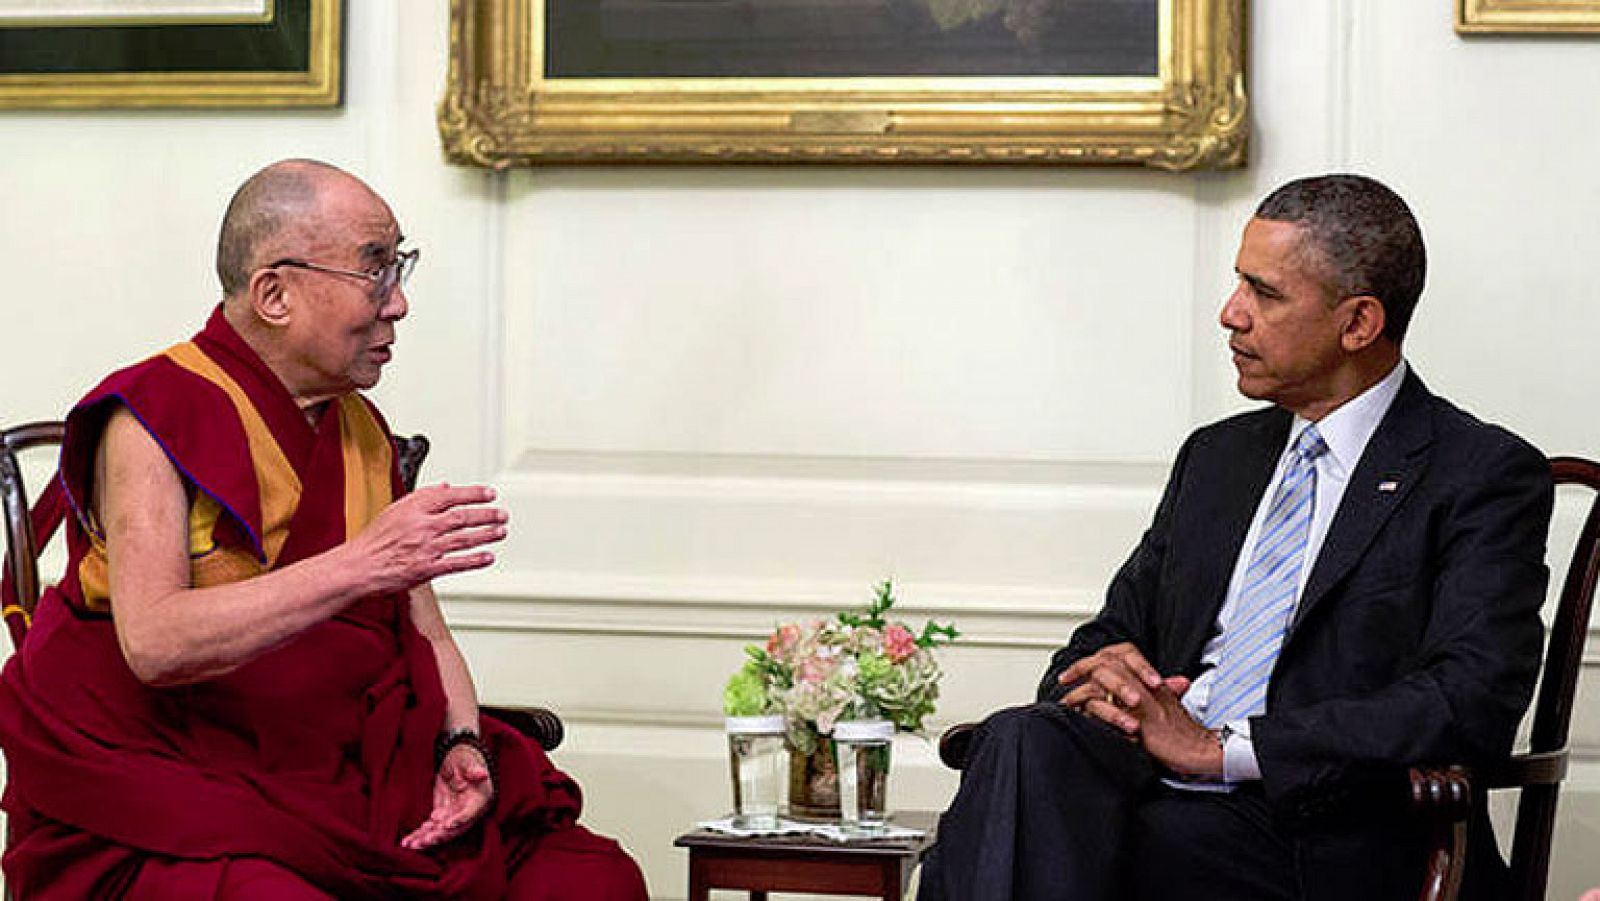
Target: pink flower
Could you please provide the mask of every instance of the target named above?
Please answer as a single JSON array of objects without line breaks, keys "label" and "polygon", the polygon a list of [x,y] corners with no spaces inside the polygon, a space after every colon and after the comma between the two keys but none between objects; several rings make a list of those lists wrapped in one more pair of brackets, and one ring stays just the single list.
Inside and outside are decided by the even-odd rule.
[{"label": "pink flower", "polygon": [[883,631],[883,642],[885,650],[891,662],[898,664],[903,662],[915,654],[917,650],[915,637],[905,626],[898,624],[890,624]]},{"label": "pink flower", "polygon": [[777,657],[785,656],[795,645],[799,641],[801,633],[800,626],[793,624],[787,624],[779,627],[775,633],[769,637],[766,648],[768,654]]},{"label": "pink flower", "polygon": [[837,668],[837,657],[819,656],[808,657],[800,661],[797,674],[800,681],[812,683],[820,683],[829,677]]}]

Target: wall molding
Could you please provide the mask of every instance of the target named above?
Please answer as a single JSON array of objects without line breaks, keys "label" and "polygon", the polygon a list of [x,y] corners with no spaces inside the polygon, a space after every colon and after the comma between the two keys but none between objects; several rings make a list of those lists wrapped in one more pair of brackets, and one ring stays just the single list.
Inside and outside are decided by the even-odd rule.
[{"label": "wall molding", "polygon": [[1081,458],[1010,458],[911,456],[871,456],[835,454],[693,452],[547,447],[534,445],[507,449],[502,476],[514,479],[524,474],[547,475],[604,475],[673,476],[693,478],[785,479],[865,481],[921,481],[972,484],[996,483],[1044,486],[1056,485],[1158,488],[1164,483],[1171,457]]},{"label": "wall molding", "polygon": [[[868,598],[869,586],[858,582],[598,577],[589,574],[520,572],[474,579],[468,590],[443,591],[445,617],[455,631],[502,632],[538,634],[692,638],[749,641],[765,637],[776,622],[825,616]],[[1073,628],[1100,608],[1101,594],[1078,589],[897,583],[897,613],[906,620],[954,619],[963,631],[962,646],[1049,651],[1059,647]]]},{"label": "wall molding", "polygon": [[1329,11],[1332,21],[1330,46],[1328,50],[1330,76],[1327,82],[1329,119],[1329,141],[1328,154],[1331,166],[1343,170],[1350,168],[1353,152],[1353,139],[1358,111],[1352,75],[1361,22],[1356,0],[1334,0]]},{"label": "wall molding", "polygon": [[[441,592],[445,614],[453,629],[466,631],[752,640],[765,636],[775,622],[827,615],[868,597],[868,586],[851,580],[678,579],[552,572],[512,571],[463,578]],[[897,582],[898,614],[909,621],[927,618],[954,619],[962,629],[964,646],[1037,650],[1058,648],[1072,628],[1095,615],[1103,601],[1103,589]],[[1582,658],[1583,671],[1600,673],[1600,624],[1597,620],[1589,629],[1591,650]]]},{"label": "wall molding", "polygon": [[1171,462],[950,459],[759,454],[711,454],[526,450],[510,454],[510,464],[493,478],[506,491],[708,499],[720,502],[736,500],[927,502],[1038,508],[1090,506],[1142,507],[1154,504],[1166,479]]},{"label": "wall molding", "polygon": [[507,226],[508,174],[492,170],[483,177],[490,179],[490,198],[482,223],[481,235],[484,248],[487,284],[485,294],[484,328],[480,339],[482,358],[477,369],[480,378],[481,410],[478,464],[482,473],[495,473],[504,469],[503,447],[506,426],[503,399],[506,395],[504,362],[507,352],[507,329],[494,326],[503,323],[507,306],[507,275],[509,230]]}]

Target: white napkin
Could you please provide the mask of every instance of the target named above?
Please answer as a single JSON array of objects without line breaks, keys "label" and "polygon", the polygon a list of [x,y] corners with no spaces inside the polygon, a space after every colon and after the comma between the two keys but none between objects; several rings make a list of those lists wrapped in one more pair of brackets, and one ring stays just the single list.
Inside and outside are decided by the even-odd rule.
[{"label": "white napkin", "polygon": [[869,834],[845,832],[838,823],[804,823],[779,817],[776,827],[771,829],[749,829],[735,826],[732,816],[698,823],[696,827],[740,837],[795,834],[810,834],[841,843],[856,841],[911,838],[923,835],[923,831],[889,824],[882,829]]}]

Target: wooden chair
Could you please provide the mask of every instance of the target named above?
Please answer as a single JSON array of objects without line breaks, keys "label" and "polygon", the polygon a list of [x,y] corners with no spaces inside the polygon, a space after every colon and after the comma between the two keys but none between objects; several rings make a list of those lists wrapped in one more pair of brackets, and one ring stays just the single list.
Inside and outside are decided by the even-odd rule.
[{"label": "wooden chair", "polygon": [[[6,546],[5,569],[19,612],[7,608],[6,623],[11,628],[13,647],[19,647],[41,593],[37,560],[42,541],[47,542],[66,512],[57,487],[47,486],[32,511],[17,454],[30,449],[60,446],[64,436],[63,422],[38,422],[0,430],[0,503],[3,503]],[[481,713],[499,719],[540,744],[547,751],[554,751],[564,740],[564,726],[559,716],[546,708],[482,706]],[[413,489],[430,446],[424,435],[396,439],[396,455],[404,484]]]},{"label": "wooden chair", "polygon": [[38,580],[37,554],[39,549],[36,534],[52,532],[59,522],[61,511],[51,509],[51,503],[41,504],[37,517],[30,515],[28,498],[18,454],[33,448],[59,446],[64,436],[64,424],[60,422],[35,422],[0,431],[0,504],[3,508],[6,547],[5,582],[12,591],[1,592],[9,605],[13,597],[19,610],[6,609],[5,616],[15,648],[19,645],[41,592]]},{"label": "wooden chair", "polygon": [[1431,821],[1435,834],[1422,901],[1454,901],[1458,894],[1465,863],[1468,824],[1472,811],[1486,803],[1489,790],[1516,789],[1519,793],[1510,864],[1513,892],[1509,899],[1540,901],[1545,898],[1560,788],[1568,767],[1568,737],[1582,657],[1600,568],[1600,463],[1575,457],[1551,458],[1552,475],[1556,485],[1581,486],[1594,493],[1563,582],[1556,614],[1550,625],[1527,752],[1512,756],[1496,766],[1472,770],[1458,766],[1416,767],[1410,773],[1412,801],[1419,813]]},{"label": "wooden chair", "polygon": [[[1529,751],[1514,755],[1496,766],[1471,769],[1457,765],[1417,766],[1408,771],[1412,809],[1426,821],[1432,836],[1426,879],[1418,901],[1456,901],[1465,868],[1468,826],[1475,810],[1486,804],[1488,791],[1511,788],[1520,791],[1510,864],[1513,892],[1506,901],[1541,901],[1545,897],[1560,787],[1568,766],[1567,743],[1577,684],[1600,567],[1600,463],[1576,457],[1554,457],[1549,462],[1556,485],[1582,486],[1594,493],[1562,586],[1557,612],[1550,626],[1534,713]],[[965,769],[976,723],[954,725],[940,737],[940,759],[952,769]]]}]

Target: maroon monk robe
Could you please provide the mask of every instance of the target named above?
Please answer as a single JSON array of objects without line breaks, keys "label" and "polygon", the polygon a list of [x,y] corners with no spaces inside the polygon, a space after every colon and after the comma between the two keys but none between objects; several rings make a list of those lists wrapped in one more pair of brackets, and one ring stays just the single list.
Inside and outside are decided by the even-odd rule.
[{"label": "maroon monk robe", "polygon": [[222,677],[169,689],[144,686],[130,672],[117,644],[104,569],[103,541],[90,506],[94,454],[107,415],[119,404],[128,408],[161,445],[192,492],[190,529],[193,581],[197,587],[249,576],[321,553],[349,539],[399,490],[386,427],[371,404],[353,394],[329,403],[313,428],[279,381],[227,324],[218,311],[195,340],[110,376],[71,411],[60,478],[70,504],[67,576],[43,597],[25,641],[0,675],[0,739],[10,766],[5,798],[11,834],[4,860],[8,886],[28,899],[215,897],[257,868],[341,899],[398,897],[632,899],[645,897],[637,867],[616,844],[575,824],[582,802],[578,787],[531,741],[486,716],[483,734],[498,758],[498,797],[487,818],[455,842],[422,853],[401,849],[398,841],[426,818],[431,806],[434,740],[444,722],[445,698],[430,645],[411,624],[405,594],[370,597]]}]

